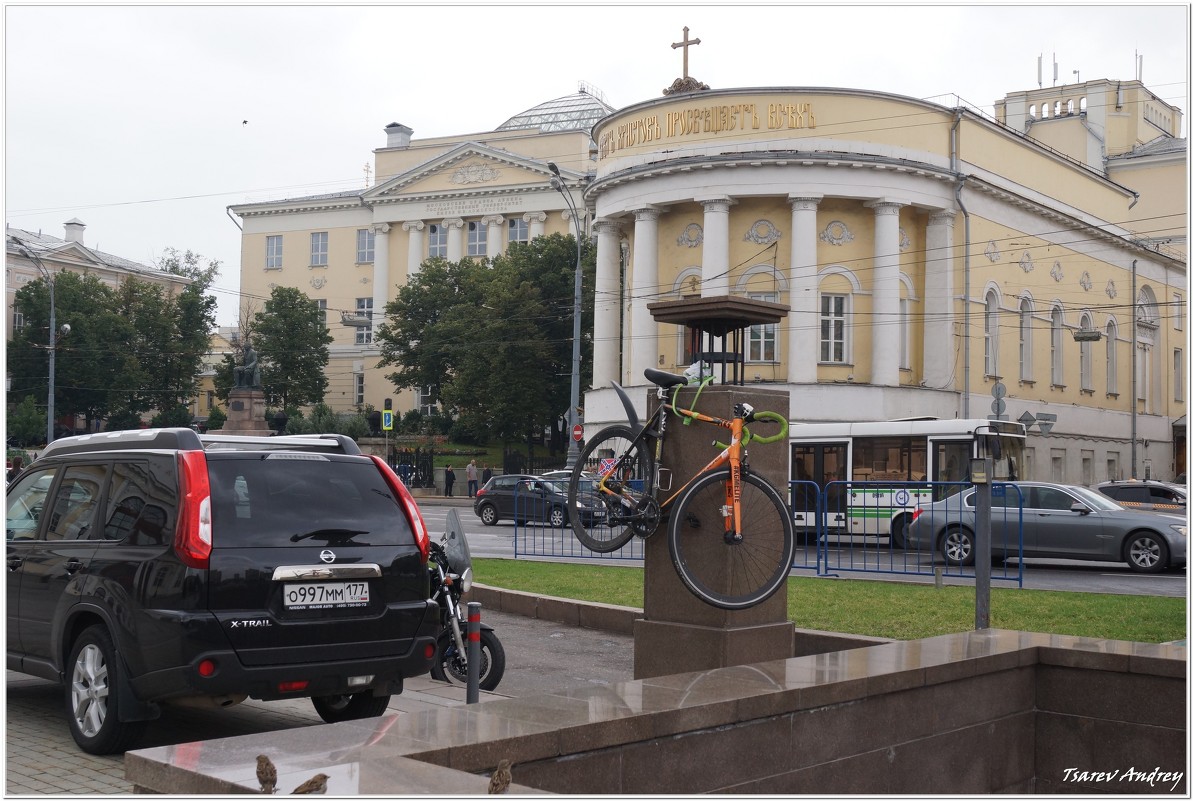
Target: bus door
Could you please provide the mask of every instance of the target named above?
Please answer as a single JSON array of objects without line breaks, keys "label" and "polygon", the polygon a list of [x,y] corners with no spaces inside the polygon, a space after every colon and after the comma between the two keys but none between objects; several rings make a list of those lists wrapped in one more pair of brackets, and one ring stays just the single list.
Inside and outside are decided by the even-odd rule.
[{"label": "bus door", "polygon": [[[972,438],[955,440],[934,440],[932,444],[933,459],[931,481],[936,482],[968,482],[970,478],[969,471],[970,458],[974,447]],[[946,484],[933,487],[933,501],[940,501],[959,492],[965,487],[960,484]]]},{"label": "bus door", "polygon": [[816,526],[815,514],[817,490],[823,498],[825,517],[822,524],[826,531],[846,529],[845,510],[846,484],[833,482],[845,480],[847,473],[848,442],[830,443],[801,443],[792,445],[792,499],[791,506],[796,530],[812,531]]}]

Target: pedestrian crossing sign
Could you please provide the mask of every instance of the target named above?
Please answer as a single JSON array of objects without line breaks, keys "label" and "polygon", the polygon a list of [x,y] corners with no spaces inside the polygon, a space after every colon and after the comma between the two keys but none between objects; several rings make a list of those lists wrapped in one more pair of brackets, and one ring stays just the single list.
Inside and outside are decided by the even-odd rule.
[{"label": "pedestrian crossing sign", "polygon": [[382,429],[388,431],[393,429],[393,414],[392,410],[386,410],[382,412]]}]

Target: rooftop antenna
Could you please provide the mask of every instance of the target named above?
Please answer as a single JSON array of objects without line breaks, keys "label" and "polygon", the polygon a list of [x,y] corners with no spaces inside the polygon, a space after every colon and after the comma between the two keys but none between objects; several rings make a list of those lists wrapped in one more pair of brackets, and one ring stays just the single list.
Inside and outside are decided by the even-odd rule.
[{"label": "rooftop antenna", "polygon": [[578,83],[578,91],[581,93],[591,95],[607,105],[609,104],[604,92],[594,85],[581,79]]},{"label": "rooftop antenna", "polygon": [[1059,72],[1058,69],[1058,65],[1055,58],[1055,51],[1053,54],[1053,84],[1054,88],[1057,84]]},{"label": "rooftop antenna", "polygon": [[1042,57],[1043,59],[1042,53],[1038,56],[1037,63],[1037,78],[1038,88],[1042,89]]},{"label": "rooftop antenna", "polygon": [[1142,82],[1142,70],[1143,56],[1136,51],[1136,80]]}]

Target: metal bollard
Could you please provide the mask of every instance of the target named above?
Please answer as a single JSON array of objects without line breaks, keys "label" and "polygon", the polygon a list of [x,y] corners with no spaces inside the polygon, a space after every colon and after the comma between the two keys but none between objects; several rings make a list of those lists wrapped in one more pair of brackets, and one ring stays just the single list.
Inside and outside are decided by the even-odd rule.
[{"label": "metal bollard", "polygon": [[468,602],[467,634],[467,685],[466,704],[473,704],[479,702],[479,688],[481,655],[480,640],[480,628],[481,602]]}]

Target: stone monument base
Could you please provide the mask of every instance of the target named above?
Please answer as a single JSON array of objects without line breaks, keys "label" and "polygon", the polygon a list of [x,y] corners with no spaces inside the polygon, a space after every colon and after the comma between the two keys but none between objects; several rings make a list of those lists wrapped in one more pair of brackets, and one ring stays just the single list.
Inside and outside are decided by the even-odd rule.
[{"label": "stone monument base", "polygon": [[230,390],[228,402],[227,417],[224,427],[215,432],[226,435],[269,436],[273,434],[265,418],[266,405],[264,391],[258,388],[237,387]]}]

